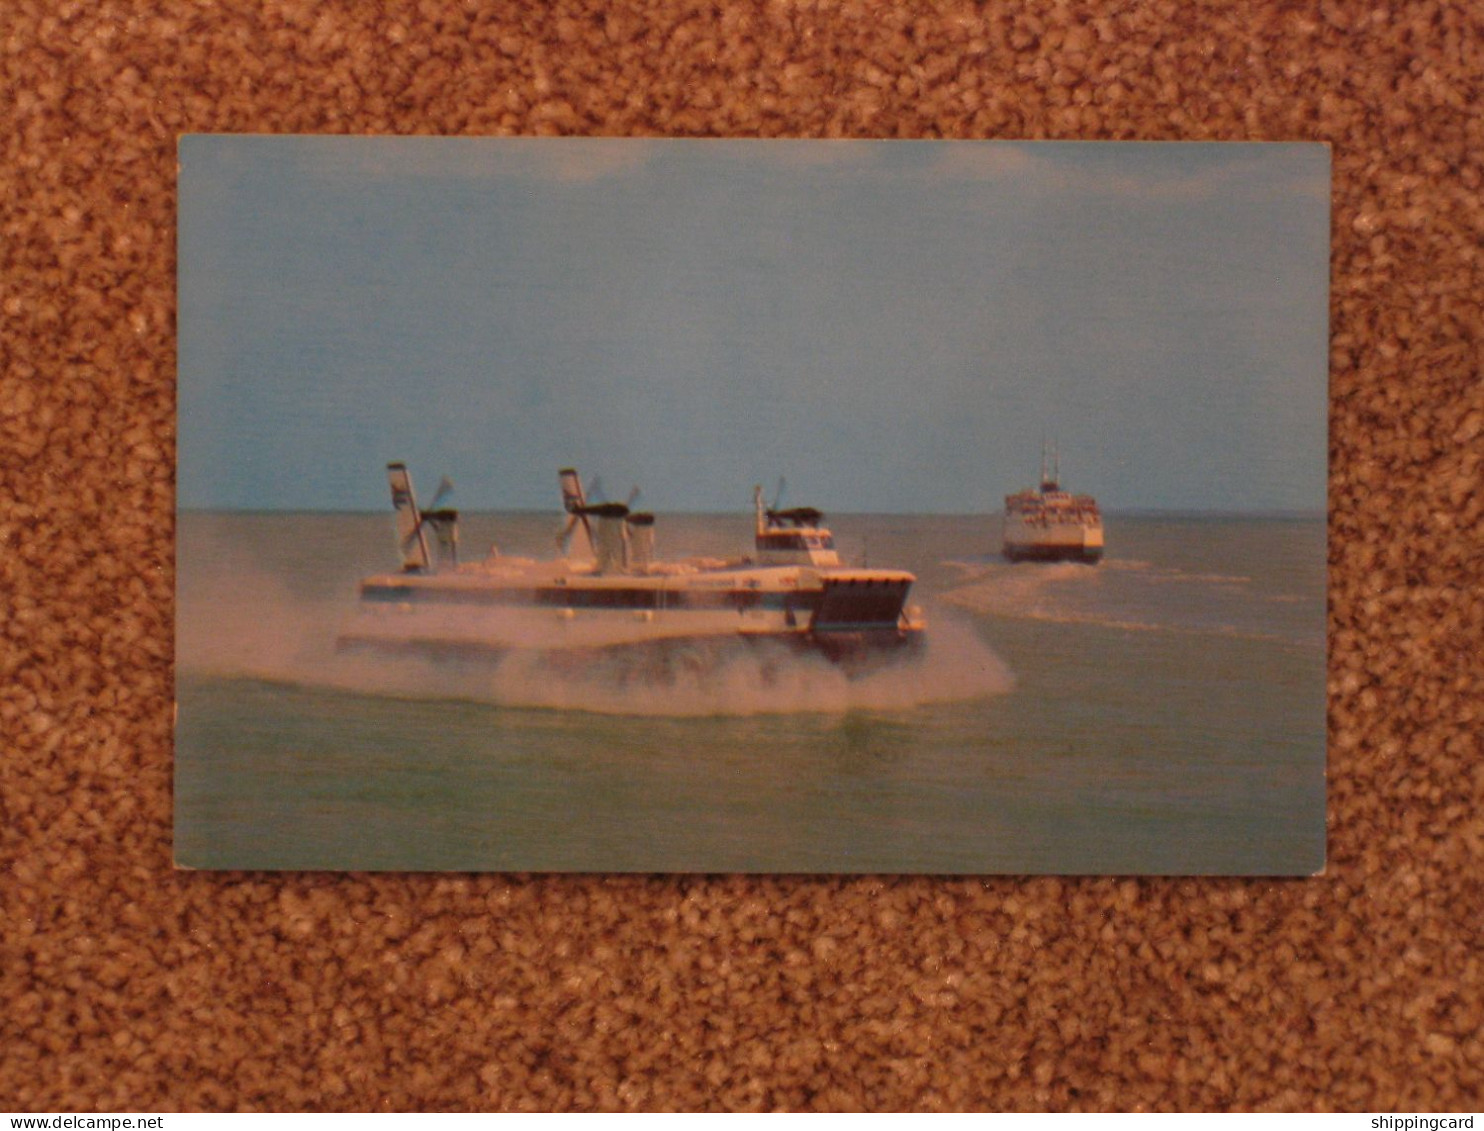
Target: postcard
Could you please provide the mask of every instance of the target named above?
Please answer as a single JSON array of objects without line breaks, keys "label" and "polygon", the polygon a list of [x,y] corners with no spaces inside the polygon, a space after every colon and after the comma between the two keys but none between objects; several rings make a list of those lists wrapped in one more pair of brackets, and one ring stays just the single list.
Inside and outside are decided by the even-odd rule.
[{"label": "postcard", "polygon": [[188,136],[180,142],[175,860],[180,868],[563,872],[1308,875],[1324,868],[1327,358],[1330,156],[1324,145]]}]

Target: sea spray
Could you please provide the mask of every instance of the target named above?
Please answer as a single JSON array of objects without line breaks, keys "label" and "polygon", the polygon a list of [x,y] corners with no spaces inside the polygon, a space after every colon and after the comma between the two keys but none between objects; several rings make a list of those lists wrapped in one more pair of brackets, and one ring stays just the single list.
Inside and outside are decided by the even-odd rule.
[{"label": "sea spray", "polygon": [[483,657],[447,658],[335,648],[345,609],[294,595],[268,577],[238,575],[228,592],[198,592],[179,641],[178,657],[182,670],[330,688],[354,693],[414,699],[459,699],[512,707],[586,711],[610,715],[688,717],[907,710],[927,704],[975,699],[1005,693],[1014,680],[1001,658],[965,624],[934,614],[922,647],[869,657],[860,671],[839,666],[817,653],[774,641],[731,638],[679,641],[633,647],[540,647],[541,642]]},{"label": "sea spray", "polygon": [[584,710],[608,714],[685,717],[907,710],[931,703],[976,699],[1007,692],[1014,680],[1002,660],[965,625],[947,622],[930,627],[927,643],[913,654],[879,656],[864,673],[854,674],[818,654],[770,641],[725,640],[681,643],[666,647],[658,663],[653,653],[616,647],[596,656],[520,651],[503,656],[490,677],[490,698],[503,705]]},{"label": "sea spray", "polygon": [[[554,649],[552,620],[533,615],[521,648],[469,661],[336,649],[337,640],[359,617],[353,597],[359,564],[339,547],[357,543],[343,523],[321,531],[318,522],[302,522],[291,537],[257,517],[192,516],[182,531],[187,566],[179,575],[177,659],[181,672],[330,688],[358,694],[418,700],[465,700],[505,706],[587,711],[612,715],[690,717],[909,710],[930,703],[976,699],[1006,693],[1014,682],[1003,660],[951,609],[930,608],[923,647],[872,656],[864,671],[845,670],[816,653],[780,643],[729,637],[614,648],[611,631],[580,619],[559,625],[563,647]],[[452,638],[480,639],[480,615],[500,615],[500,635],[506,639],[522,619],[508,608],[497,613],[457,613],[459,623],[444,626]]]}]

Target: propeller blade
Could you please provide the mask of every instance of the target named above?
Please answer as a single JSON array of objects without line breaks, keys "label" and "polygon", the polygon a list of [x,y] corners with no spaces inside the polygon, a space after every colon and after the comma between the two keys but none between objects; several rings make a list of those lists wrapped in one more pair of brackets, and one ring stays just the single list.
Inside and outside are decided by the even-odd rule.
[{"label": "propeller blade", "polygon": [[427,508],[429,510],[437,510],[443,498],[454,490],[454,484],[448,476],[444,475],[440,480],[438,487]]},{"label": "propeller blade", "polygon": [[780,506],[786,486],[786,479],[780,475],[771,509],[777,511]]},{"label": "propeller blade", "polygon": [[586,495],[588,503],[601,503],[606,501],[606,499],[600,476],[595,475],[590,482]]},{"label": "propeller blade", "polygon": [[641,492],[640,487],[636,485],[632,487],[624,506],[631,508],[640,496]]}]

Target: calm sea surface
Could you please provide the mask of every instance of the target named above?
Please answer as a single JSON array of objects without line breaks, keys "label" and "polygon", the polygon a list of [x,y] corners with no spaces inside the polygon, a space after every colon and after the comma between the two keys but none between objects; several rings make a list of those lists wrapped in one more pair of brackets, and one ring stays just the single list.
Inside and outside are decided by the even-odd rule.
[{"label": "calm sea surface", "polygon": [[[531,656],[460,666],[336,655],[333,639],[353,612],[358,577],[396,565],[390,516],[183,514],[179,522],[176,856],[189,867],[546,871],[1312,874],[1324,865],[1324,521],[1108,516],[1108,557],[1101,566],[1008,564],[998,558],[999,517],[831,516],[847,559],[914,570],[931,635],[925,656],[852,683],[823,662],[743,649],[682,666],[657,687],[616,661],[558,675]],[[750,515],[661,517],[657,541],[664,556],[746,552]],[[550,556],[557,523],[552,515],[465,515],[465,559],[497,542],[502,552]]]}]

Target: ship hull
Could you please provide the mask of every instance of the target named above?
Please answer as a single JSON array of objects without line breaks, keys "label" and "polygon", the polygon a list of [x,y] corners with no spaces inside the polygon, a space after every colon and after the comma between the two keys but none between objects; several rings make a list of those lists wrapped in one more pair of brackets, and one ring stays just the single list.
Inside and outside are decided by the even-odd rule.
[{"label": "ship hull", "polygon": [[924,634],[921,617],[903,605],[913,577],[900,571],[838,570],[823,573],[789,568],[691,574],[682,579],[662,576],[535,576],[526,571],[497,579],[474,573],[447,575],[385,575],[364,581],[360,611],[338,640],[340,649],[443,659],[497,657],[512,652],[588,656],[623,650],[687,650],[706,643],[775,646],[814,653],[847,666],[860,657],[912,649]]},{"label": "ship hull", "polygon": [[1103,547],[1099,545],[1093,546],[1069,544],[1025,544],[1017,545],[1005,544],[1002,555],[1011,562],[1077,562],[1090,565],[1099,563],[1103,556]]},{"label": "ship hull", "polygon": [[579,671],[593,666],[619,664],[629,673],[651,680],[684,670],[714,666],[743,655],[764,656],[815,655],[838,667],[849,677],[866,674],[888,664],[920,654],[926,637],[921,624],[904,624],[896,628],[820,633],[800,631],[688,634],[611,639],[601,642],[548,640],[534,645],[468,637],[428,636],[412,632],[391,634],[352,629],[336,639],[337,652],[458,664],[495,662],[514,653],[535,654],[545,668],[556,673]]},{"label": "ship hull", "polygon": [[1101,560],[1104,552],[1103,529],[1101,523],[1064,518],[1038,521],[1028,520],[1015,513],[1009,513],[1005,519],[1002,554],[1010,562],[1062,562],[1069,561],[1094,564]]}]

